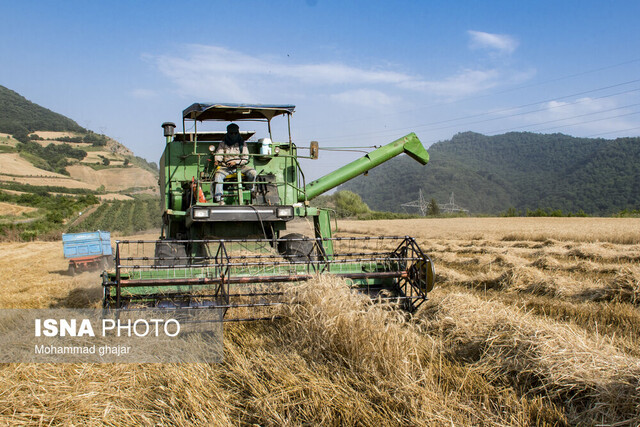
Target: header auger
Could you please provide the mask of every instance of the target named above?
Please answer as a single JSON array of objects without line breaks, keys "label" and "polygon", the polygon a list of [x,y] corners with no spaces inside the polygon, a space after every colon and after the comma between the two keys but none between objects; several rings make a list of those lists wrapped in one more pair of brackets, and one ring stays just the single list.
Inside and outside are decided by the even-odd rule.
[{"label": "header auger", "polygon": [[[285,284],[309,279],[317,274],[332,274],[345,278],[350,285],[376,297],[397,300],[408,310],[414,310],[424,302],[435,281],[432,262],[411,237],[336,237],[332,235],[330,210],[310,206],[309,201],[337,186],[404,152],[422,164],[429,161],[428,154],[414,133],[390,143],[308,184],[300,167],[298,149],[289,136],[287,142],[273,142],[271,120],[284,115],[290,128],[290,119],[295,107],[291,105],[205,104],[195,103],[183,111],[183,133],[175,133],[174,123],[163,123],[166,146],[160,161],[160,187],[163,222],[161,237],[156,241],[120,241],[116,242],[115,271],[104,275],[104,308],[127,308],[143,306],[163,308],[223,308],[227,314],[225,321],[270,318],[268,307],[281,304]],[[266,122],[268,137],[253,140],[254,131],[239,131],[232,125],[229,132],[198,132],[197,124],[205,121],[246,122]],[[290,231],[298,218],[307,218],[312,226],[308,235]],[[308,158],[317,158],[318,144],[312,141]],[[193,132],[185,132],[187,121],[193,121]]]}]

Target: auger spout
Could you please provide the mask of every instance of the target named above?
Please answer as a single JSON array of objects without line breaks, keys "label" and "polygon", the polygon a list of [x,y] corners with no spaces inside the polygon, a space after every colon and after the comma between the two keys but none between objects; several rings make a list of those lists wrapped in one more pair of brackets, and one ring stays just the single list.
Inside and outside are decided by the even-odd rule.
[{"label": "auger spout", "polygon": [[308,184],[298,195],[298,202],[312,199],[361,174],[370,170],[375,167],[404,152],[421,164],[426,165],[430,156],[414,132],[407,135],[379,148],[352,162]]}]

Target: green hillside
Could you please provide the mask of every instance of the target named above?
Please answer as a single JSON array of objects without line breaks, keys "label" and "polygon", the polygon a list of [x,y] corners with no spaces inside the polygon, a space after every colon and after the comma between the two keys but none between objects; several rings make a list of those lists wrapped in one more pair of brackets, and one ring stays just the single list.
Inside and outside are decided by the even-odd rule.
[{"label": "green hillside", "polygon": [[0,123],[0,132],[18,136],[38,130],[41,131],[71,131],[85,133],[88,132],[72,120],[60,114],[53,112],[30,101],[19,94],[3,86],[0,86]]},{"label": "green hillside", "polygon": [[[135,189],[101,185],[95,190],[87,188],[77,188],[76,184],[86,179],[87,173],[95,172],[94,180],[106,169],[117,169],[118,175],[130,172],[134,183],[148,175],[147,171],[157,176],[157,164],[135,156],[128,149],[109,137],[86,130],[70,119],[31,102],[12,90],[0,86],[0,133],[12,134],[13,138],[3,136],[0,140],[0,207],[0,240],[31,240],[35,239],[56,240],[66,231],[91,231],[98,229],[128,233],[159,227],[160,217],[157,197],[136,194]],[[50,174],[41,175],[40,171],[23,173],[10,165],[19,160],[28,162],[39,169],[70,176],[69,183],[74,185],[65,186],[66,180],[51,182]],[[101,201],[96,194],[117,193],[134,196],[133,200],[109,202]],[[40,131],[61,132],[75,132],[71,135],[61,134],[43,137],[35,133]],[[85,169],[73,177],[66,167],[79,165]],[[16,206],[29,208],[21,210]],[[90,214],[80,215],[81,211]]]},{"label": "green hillside", "polygon": [[448,202],[451,192],[455,194],[456,203],[474,213],[497,214],[513,207],[525,213],[527,209],[560,209],[565,213],[582,211],[596,215],[607,215],[626,209],[631,210],[640,208],[640,138],[621,138],[613,140],[578,138],[560,134],[509,133],[490,137],[470,132],[455,135],[451,140],[439,142],[429,147],[430,161],[425,168],[406,156],[401,156],[370,171],[367,177],[361,176],[343,185],[339,189],[354,191],[373,209],[403,212],[401,204],[418,199],[419,188],[427,199],[435,198],[441,205]]},{"label": "green hillside", "polygon": [[158,197],[138,196],[131,200],[104,202],[97,209],[81,222],[68,228],[66,232],[81,232],[97,230],[107,230],[113,232],[118,232],[124,235],[129,235],[134,233],[152,229],[159,229],[162,225],[161,221],[162,213]]}]

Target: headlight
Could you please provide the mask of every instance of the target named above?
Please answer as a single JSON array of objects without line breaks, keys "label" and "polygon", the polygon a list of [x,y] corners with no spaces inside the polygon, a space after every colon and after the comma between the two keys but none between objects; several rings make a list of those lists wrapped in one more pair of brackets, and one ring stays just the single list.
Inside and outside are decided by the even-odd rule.
[{"label": "headlight", "polygon": [[194,209],[193,212],[193,218],[208,218],[209,216],[209,210],[207,209]]},{"label": "headlight", "polygon": [[291,207],[280,207],[282,208],[277,208],[276,215],[278,217],[286,217],[293,216],[293,208]]}]

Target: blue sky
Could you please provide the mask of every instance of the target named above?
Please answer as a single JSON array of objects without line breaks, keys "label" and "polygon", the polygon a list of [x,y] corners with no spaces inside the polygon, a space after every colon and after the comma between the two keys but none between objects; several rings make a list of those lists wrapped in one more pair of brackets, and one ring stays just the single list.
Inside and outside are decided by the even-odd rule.
[{"label": "blue sky", "polygon": [[[41,1],[2,2],[0,84],[45,107],[74,119],[82,126],[118,139],[140,156],[157,162],[163,148],[162,121],[181,122],[181,111],[193,102],[247,102],[296,104],[291,130],[299,147],[317,139],[322,147],[369,146],[385,144],[414,130],[426,146],[469,130],[491,135],[510,131],[559,132],[577,136],[610,138],[640,135],[640,1],[379,1],[347,2],[318,0],[296,1],[210,1],[196,2],[142,1]],[[315,178],[358,155],[323,151],[320,160],[304,164],[308,177]],[[276,125],[276,139],[284,139],[283,128]],[[262,134],[262,126],[248,126]]]}]

